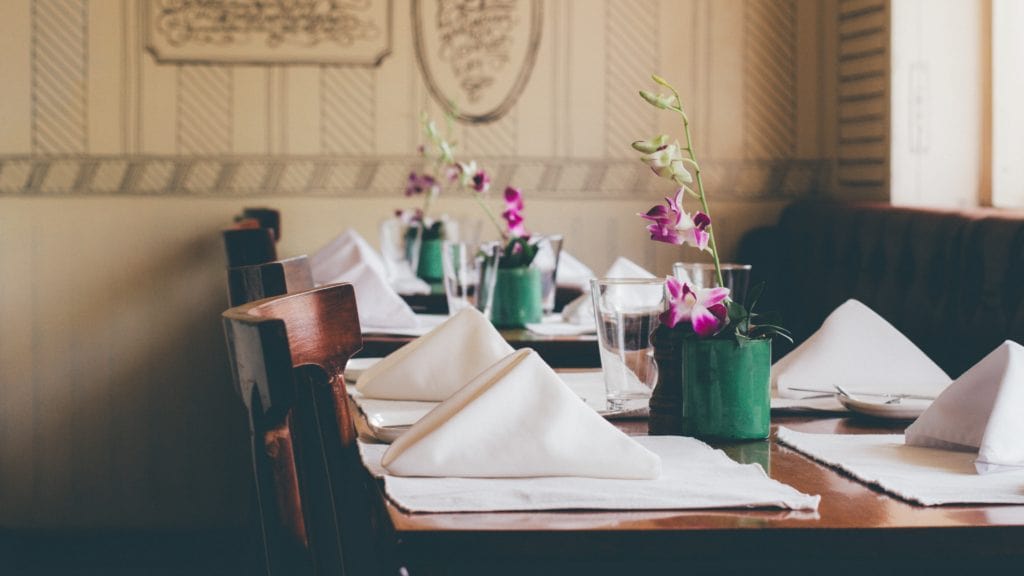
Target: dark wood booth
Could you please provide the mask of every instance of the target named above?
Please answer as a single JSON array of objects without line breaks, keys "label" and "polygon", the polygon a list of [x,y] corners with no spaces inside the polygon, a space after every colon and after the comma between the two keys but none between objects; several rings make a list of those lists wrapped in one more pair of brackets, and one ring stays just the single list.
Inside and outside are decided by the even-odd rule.
[{"label": "dark wood booth", "polygon": [[[872,308],[907,336],[954,379],[1006,339],[1024,342],[1024,212],[989,209],[947,210],[923,209],[877,204],[851,204],[804,201],[786,207],[776,227],[753,230],[741,242],[739,261],[753,264],[752,282],[768,281],[759,309],[779,311],[798,344],[812,334],[832,310],[848,299],[855,298]],[[777,358],[792,348],[783,343],[775,349]]]}]

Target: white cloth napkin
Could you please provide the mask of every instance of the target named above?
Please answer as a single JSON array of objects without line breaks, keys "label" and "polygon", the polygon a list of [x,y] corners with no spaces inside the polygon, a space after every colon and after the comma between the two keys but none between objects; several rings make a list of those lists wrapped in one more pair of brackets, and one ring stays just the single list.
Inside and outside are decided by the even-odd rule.
[{"label": "white cloth napkin", "polygon": [[[584,288],[584,294],[571,301],[563,308],[562,317],[567,323],[596,327],[593,304],[589,285]],[[618,257],[605,273],[604,278],[654,278],[655,276],[645,269],[634,262],[624,257]]]},{"label": "white cloth napkin", "polygon": [[[439,405],[440,402],[388,400],[368,398],[361,394],[353,385],[348,385],[348,393],[371,428],[370,435],[380,441],[389,443],[402,434],[410,427]],[[593,410],[608,420],[643,418],[650,416],[648,408],[612,410],[608,408],[603,373],[599,370],[588,370],[558,373],[563,382]],[[358,374],[368,366],[357,364],[354,371]],[[346,381],[350,381],[355,377],[350,377],[348,366],[346,372]],[[379,358],[361,360],[379,361]]]},{"label": "white cloth napkin", "polygon": [[856,300],[848,300],[829,315],[816,333],[772,366],[772,385],[780,397],[795,397],[812,394],[798,389],[834,392],[834,385],[838,384],[852,394],[893,392],[937,396],[950,382],[950,378],[931,360],[907,338],[871,309]]},{"label": "white cloth napkin", "polygon": [[311,255],[310,261],[314,283],[319,285],[350,281],[354,286],[360,323],[364,332],[371,328],[417,327],[416,315],[409,306],[388,283],[383,262],[374,249],[356,232],[350,229],[342,233]]},{"label": "white cloth napkin", "polygon": [[486,370],[428,414],[392,444],[382,459],[382,465],[393,476],[460,477],[523,477],[576,476],[596,478],[653,479],[660,475],[661,459],[607,422],[570,390],[552,369],[532,349],[523,349],[509,355]]},{"label": "white cloth napkin", "polygon": [[820,434],[798,432],[784,427],[778,427],[777,440],[820,462],[840,469],[865,483],[878,486],[889,493],[926,506],[950,504],[1024,504],[1024,472],[978,475],[974,469],[975,454],[905,445],[904,435]]},{"label": "white cloth napkin", "polygon": [[407,344],[363,372],[357,380],[357,389],[364,395],[371,398],[399,400],[443,401],[484,370],[513,351],[511,347],[484,316],[477,309],[465,308],[428,333]]},{"label": "white cloth napkin", "polygon": [[558,286],[576,287],[582,290],[589,290],[589,280],[594,277],[593,271],[578,259],[563,249],[560,253],[556,276],[556,282]]},{"label": "white cloth napkin", "polygon": [[975,464],[978,473],[1008,470],[1024,470],[1024,347],[1012,341],[1006,341],[952,383],[906,431],[906,441],[908,445],[973,452],[977,453]]},{"label": "white cloth napkin", "polygon": [[571,510],[662,510],[769,507],[813,512],[819,506],[820,497],[804,494],[789,486],[773,480],[756,464],[742,465],[730,459],[726,454],[692,438],[673,436],[633,437],[639,445],[660,457],[663,465],[661,477],[651,480],[629,480],[573,477],[511,478],[406,478],[389,476],[380,464],[386,445],[358,443],[364,464],[377,477],[383,477],[387,496],[400,507],[409,512],[461,512]]}]

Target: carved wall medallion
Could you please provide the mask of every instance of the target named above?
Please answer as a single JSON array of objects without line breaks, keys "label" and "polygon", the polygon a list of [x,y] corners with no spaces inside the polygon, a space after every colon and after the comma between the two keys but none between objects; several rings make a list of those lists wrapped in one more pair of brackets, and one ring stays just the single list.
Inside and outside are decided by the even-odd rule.
[{"label": "carved wall medallion", "polygon": [[543,0],[412,0],[413,31],[418,62],[431,95],[458,118],[469,122],[484,123],[499,119],[513,106],[528,82],[536,58],[542,31]]},{"label": "carved wall medallion", "polygon": [[330,64],[377,65],[391,50],[391,0],[146,0],[144,15],[147,47],[159,61],[172,62]]}]

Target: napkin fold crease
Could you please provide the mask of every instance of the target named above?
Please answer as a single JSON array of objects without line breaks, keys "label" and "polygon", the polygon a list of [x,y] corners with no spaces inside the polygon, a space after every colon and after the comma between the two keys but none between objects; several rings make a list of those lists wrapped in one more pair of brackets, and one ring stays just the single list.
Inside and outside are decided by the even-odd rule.
[{"label": "napkin fold crease", "polygon": [[907,338],[883,318],[861,302],[851,299],[842,304],[826,318],[819,330],[772,366],[772,387],[782,397],[797,395],[792,389],[805,389],[833,392],[836,383],[852,393],[861,392],[881,393],[896,392],[937,396],[950,382],[950,377]]},{"label": "napkin fold crease", "polygon": [[1024,469],[1024,369],[1024,346],[1008,340],[994,350],[952,383],[906,431],[906,443],[910,445],[951,450],[977,452],[976,469],[981,474],[999,471]]},{"label": "napkin fold crease", "polygon": [[566,476],[625,479],[655,479],[660,475],[661,462],[659,457],[616,428],[584,403],[533,350],[523,349],[509,355],[490,367],[425,416],[394,442],[384,455],[382,463],[390,474],[398,476],[453,477],[543,477]]},{"label": "napkin fold crease", "polygon": [[410,342],[363,372],[357,380],[357,390],[368,398],[395,400],[436,401],[445,400],[485,369],[512,352],[512,348],[484,315],[472,308],[466,308],[445,321],[425,335]]}]

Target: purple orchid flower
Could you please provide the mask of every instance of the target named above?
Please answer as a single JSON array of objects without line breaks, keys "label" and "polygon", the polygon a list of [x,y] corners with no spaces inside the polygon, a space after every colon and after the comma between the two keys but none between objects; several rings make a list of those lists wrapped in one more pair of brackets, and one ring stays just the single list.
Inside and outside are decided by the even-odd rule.
[{"label": "purple orchid flower", "polygon": [[671,329],[681,322],[689,321],[697,335],[702,338],[712,336],[725,325],[728,314],[725,302],[729,295],[729,288],[696,288],[673,277],[667,277],[666,286],[669,297],[669,308],[660,317],[661,322]]},{"label": "purple orchid flower", "polygon": [[475,191],[479,193],[486,193],[489,189],[491,180],[488,174],[484,170],[480,169],[472,176],[472,186]]},{"label": "purple orchid flower", "polygon": [[647,227],[652,240],[678,245],[689,244],[703,251],[707,250],[710,235],[708,231],[711,221],[707,215],[698,211],[692,217],[683,210],[682,204],[684,191],[680,188],[673,199],[665,198],[667,206],[657,205],[653,207],[645,214],[638,214],[642,218],[651,222]]},{"label": "purple orchid flower", "polygon": [[502,217],[506,220],[510,235],[514,237],[522,237],[528,234],[525,228],[523,215],[521,213],[524,208],[523,196],[520,190],[509,185],[505,190],[504,195],[506,206],[506,210],[502,213]]},{"label": "purple orchid flower", "polygon": [[410,172],[405,190],[405,196],[409,197],[418,195],[428,191],[432,193],[437,187],[435,178],[428,174],[419,174],[415,172]]}]

